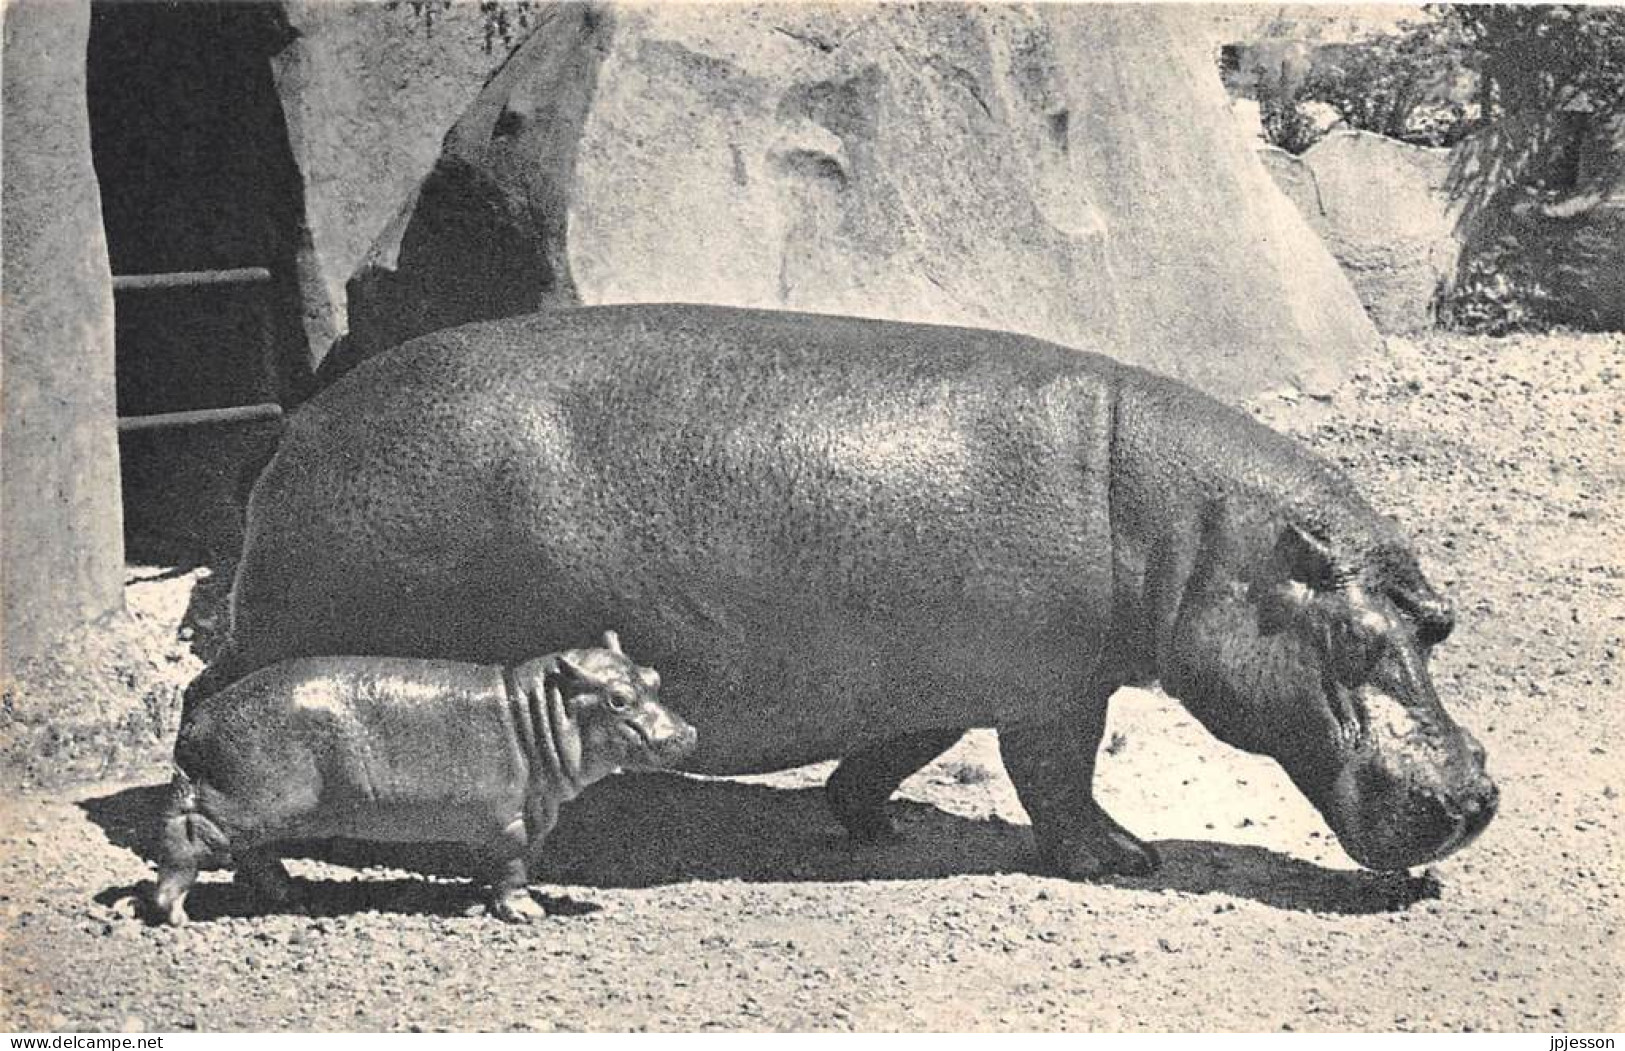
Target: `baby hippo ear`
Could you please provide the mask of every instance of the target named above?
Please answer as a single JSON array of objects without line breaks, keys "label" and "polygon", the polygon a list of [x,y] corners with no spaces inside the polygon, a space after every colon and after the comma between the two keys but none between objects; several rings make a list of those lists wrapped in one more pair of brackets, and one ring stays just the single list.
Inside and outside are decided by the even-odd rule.
[{"label": "baby hippo ear", "polygon": [[605,647],[611,652],[619,656],[625,656],[621,647],[617,632],[605,630],[604,635],[604,639]]},{"label": "baby hippo ear", "polygon": [[661,684],[661,680],[659,674],[654,668],[638,666],[636,670],[636,674],[639,681],[645,688],[651,691],[659,691]]},{"label": "baby hippo ear", "polygon": [[574,683],[587,688],[598,688],[605,685],[605,681],[599,676],[589,672],[566,655],[560,655],[555,659],[560,679],[565,682]]}]

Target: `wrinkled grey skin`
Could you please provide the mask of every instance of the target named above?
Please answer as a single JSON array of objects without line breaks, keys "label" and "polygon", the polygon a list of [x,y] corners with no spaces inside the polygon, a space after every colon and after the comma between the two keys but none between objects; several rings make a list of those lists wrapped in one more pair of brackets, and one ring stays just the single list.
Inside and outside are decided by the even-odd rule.
[{"label": "wrinkled grey skin", "polygon": [[474,324],[421,338],[362,366],[301,410],[253,494],[234,594],[233,651],[198,688],[292,655],[354,650],[497,661],[615,623],[634,635],[669,681],[665,699],[699,728],[702,741],[684,769],[738,775],[840,757],[828,789],[836,816],[860,838],[890,834],[884,803],[904,778],[950,746],[967,727],[992,726],[1046,862],[1062,874],[1146,873],[1157,857],[1102,810],[1090,789],[1108,698],[1119,686],[1158,680],[1221,739],[1278,759],[1361,864],[1388,870],[1427,862],[1463,845],[1487,824],[1496,804],[1479,745],[1442,710],[1427,674],[1427,654],[1452,628],[1450,607],[1425,580],[1405,539],[1335,471],[1288,440],[1183,385],[1097,356],[1004,333],[713,307],[619,305]]},{"label": "wrinkled grey skin", "polygon": [[488,867],[493,915],[510,922],[526,922],[544,914],[526,890],[526,865],[556,821],[559,807],[594,782],[624,767],[649,769],[667,766],[693,749],[695,729],[659,704],[659,675],[626,659],[611,632],[605,649],[574,649],[509,667],[406,658],[328,657],[293,659],[263,669],[193,705],[184,717],[175,751],[176,776],[160,833],[162,855],[153,902],[156,917],[173,925],[186,922],[184,903],[202,862],[212,855],[231,853],[239,875],[271,900],[287,902],[295,889],[274,850],[286,840],[342,837],[374,841],[465,842],[481,851]]}]

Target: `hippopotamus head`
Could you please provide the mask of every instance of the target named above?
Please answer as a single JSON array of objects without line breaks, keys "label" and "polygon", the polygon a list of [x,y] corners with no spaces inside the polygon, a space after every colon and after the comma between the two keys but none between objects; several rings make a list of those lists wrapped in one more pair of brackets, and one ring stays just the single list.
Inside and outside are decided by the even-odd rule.
[{"label": "hippopotamus head", "polygon": [[1264,530],[1237,530],[1222,512],[1210,516],[1164,655],[1164,685],[1217,737],[1240,748],[1272,756],[1319,809],[1352,859],[1371,869],[1398,870],[1442,857],[1474,840],[1494,815],[1498,792],[1486,773],[1484,749],[1441,706],[1428,671],[1429,651],[1449,634],[1454,622],[1449,604],[1428,584],[1409,549],[1391,528],[1368,530],[1355,542],[1293,522],[1276,522]]},{"label": "hippopotamus head", "polygon": [[605,648],[568,650],[555,656],[556,674],[550,678],[549,689],[556,689],[580,739],[580,755],[596,769],[587,772],[591,775],[622,769],[655,769],[668,767],[691,752],[698,741],[695,728],[659,701],[660,678],[654,669],[637,665],[624,655],[615,632],[605,632]]}]

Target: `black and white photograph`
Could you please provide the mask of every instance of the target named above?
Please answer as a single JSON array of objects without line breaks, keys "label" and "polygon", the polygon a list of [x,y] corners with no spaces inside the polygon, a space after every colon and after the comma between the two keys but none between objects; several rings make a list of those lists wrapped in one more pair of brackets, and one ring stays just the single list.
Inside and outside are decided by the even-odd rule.
[{"label": "black and white photograph", "polygon": [[1532,1048],[1609,1047],[1625,1021],[1625,5],[1044,2],[839,0],[0,0],[0,1031],[17,1034],[437,1033],[1523,1033]]}]

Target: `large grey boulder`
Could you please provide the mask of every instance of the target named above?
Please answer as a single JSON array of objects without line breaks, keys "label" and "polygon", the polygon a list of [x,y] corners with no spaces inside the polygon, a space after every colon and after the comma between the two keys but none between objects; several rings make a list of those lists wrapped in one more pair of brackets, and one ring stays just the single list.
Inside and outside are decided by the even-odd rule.
[{"label": "large grey boulder", "polygon": [[1406,334],[1433,326],[1441,294],[1453,277],[1460,248],[1454,231],[1457,217],[1446,188],[1451,168],[1450,150],[1419,147],[1365,131],[1344,130],[1332,132],[1298,157],[1272,147],[1263,150],[1264,161],[1282,190],[1294,201],[1349,276],[1363,304],[1382,331]]},{"label": "large grey boulder", "polygon": [[440,160],[350,282],[350,351],[356,360],[433,328],[556,305],[675,300],[821,311],[999,327],[1111,353],[1233,397],[1287,383],[1322,392],[1337,382],[1343,364],[1379,339],[1344,276],[1298,212],[1277,190],[1230,118],[1202,13],[1123,6],[793,5],[554,6],[448,133]]},{"label": "large grey boulder", "polygon": [[14,0],[3,8],[4,180],[0,240],[4,317],[0,338],[0,603],[0,677],[57,642],[62,634],[123,606],[123,554],[115,397],[112,288],[97,182],[91,159],[83,64],[90,16],[88,0]]}]

